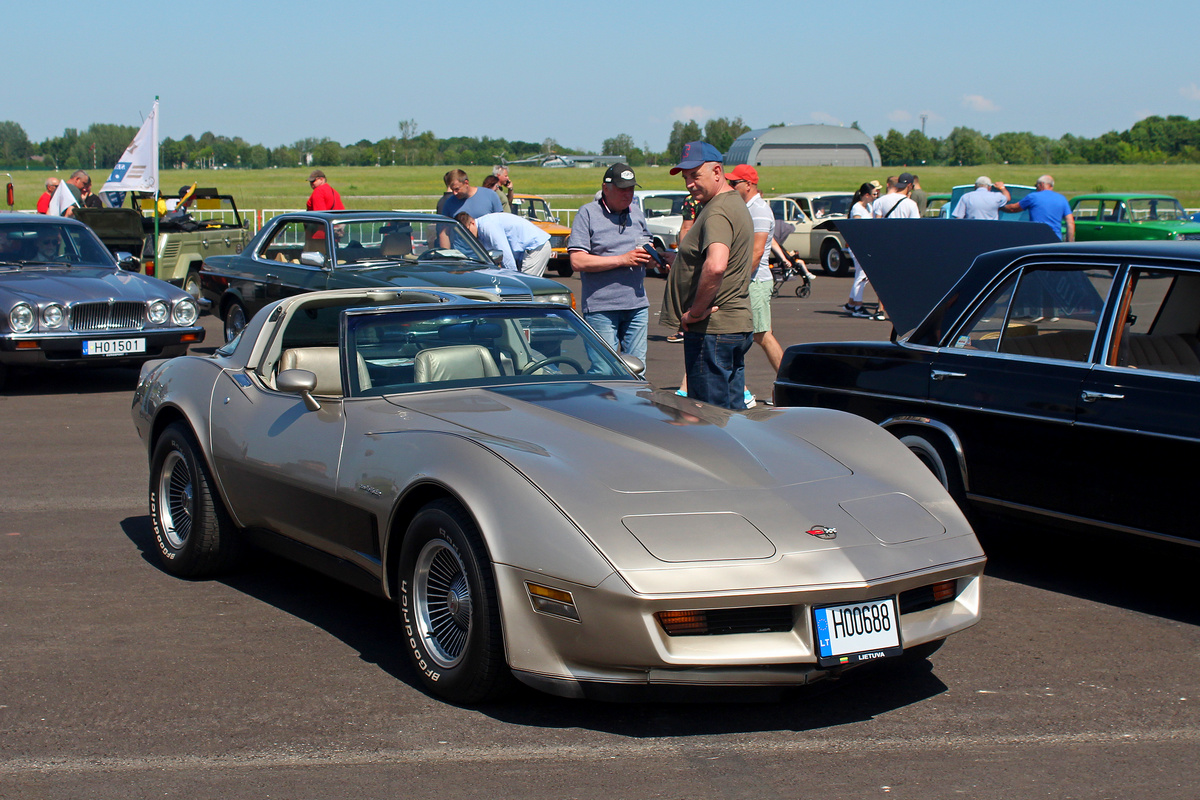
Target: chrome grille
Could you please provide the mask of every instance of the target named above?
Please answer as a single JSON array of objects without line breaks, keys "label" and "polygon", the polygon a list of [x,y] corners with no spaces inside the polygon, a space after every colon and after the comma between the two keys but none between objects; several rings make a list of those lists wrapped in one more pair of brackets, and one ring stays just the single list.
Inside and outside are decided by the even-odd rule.
[{"label": "chrome grille", "polygon": [[555,235],[550,237],[550,242],[552,249],[557,248],[565,248],[567,244],[567,236],[563,235]]},{"label": "chrome grille", "polygon": [[78,303],[70,308],[70,328],[77,332],[109,331],[118,330],[140,330],[144,327],[145,313],[145,304],[140,302],[105,302]]},{"label": "chrome grille", "polygon": [[502,292],[502,301],[525,302],[531,302],[533,299],[532,293],[506,292]]},{"label": "chrome grille", "polygon": [[1186,240],[1200,240],[1200,233],[1185,233],[1183,238]]}]

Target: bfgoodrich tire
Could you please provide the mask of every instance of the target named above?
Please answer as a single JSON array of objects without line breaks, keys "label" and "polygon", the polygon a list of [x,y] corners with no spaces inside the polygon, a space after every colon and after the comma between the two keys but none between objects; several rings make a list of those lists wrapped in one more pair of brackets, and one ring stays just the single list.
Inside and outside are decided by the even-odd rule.
[{"label": "bfgoodrich tire", "polygon": [[169,573],[188,578],[209,577],[231,566],[238,554],[237,532],[220,499],[214,492],[207,466],[189,429],[181,423],[174,423],[163,432],[156,444],[151,462],[149,485],[149,505],[153,532],[162,565]]},{"label": "bfgoodrich tire", "polygon": [[475,524],[461,506],[450,500],[437,500],[425,506],[409,524],[401,550],[399,569],[400,586],[399,601],[404,647],[428,691],[456,703],[471,704],[494,699],[506,692],[513,680],[506,663],[497,595],[491,564]]}]

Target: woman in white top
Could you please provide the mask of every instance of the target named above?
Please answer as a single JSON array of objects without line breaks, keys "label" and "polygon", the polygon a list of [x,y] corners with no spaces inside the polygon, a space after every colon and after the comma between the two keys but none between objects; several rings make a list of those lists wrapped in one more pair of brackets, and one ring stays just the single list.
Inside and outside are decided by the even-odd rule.
[{"label": "woman in white top", "polygon": [[[885,319],[882,310],[874,315],[864,308],[863,301],[864,290],[868,280],[852,250],[846,248],[845,253],[850,257],[854,265],[854,278],[849,298],[843,309],[855,317]],[[853,197],[850,213],[850,219],[873,219],[871,204],[879,195],[880,190],[877,184],[863,183]]]}]

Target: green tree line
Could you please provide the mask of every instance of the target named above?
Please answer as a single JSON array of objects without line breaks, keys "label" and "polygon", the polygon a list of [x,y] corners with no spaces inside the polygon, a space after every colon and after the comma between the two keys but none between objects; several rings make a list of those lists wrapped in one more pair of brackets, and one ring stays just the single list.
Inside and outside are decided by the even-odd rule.
[{"label": "green tree line", "polygon": [[1141,120],[1124,132],[1111,131],[1093,139],[1068,134],[1056,139],[1025,132],[1009,132],[988,136],[970,128],[957,127],[944,139],[926,137],[920,130],[913,129],[906,135],[895,129],[874,137],[884,165],[893,166],[926,164],[956,166],[1000,163],[1019,164],[1148,164],[1200,163],[1200,120],[1191,120],[1183,116],[1151,116]]},{"label": "green tree line", "polygon": [[[1032,164],[1133,164],[1200,163],[1200,121],[1181,116],[1150,116],[1123,132],[1111,131],[1093,139],[1068,134],[1056,139],[1027,132],[1007,132],[989,136],[967,127],[956,127],[945,139],[931,138],[914,129],[906,135],[895,129],[874,137],[884,165],[971,165],[989,163]],[[419,131],[415,119],[398,123],[398,135],[374,141],[363,139],[348,145],[326,138],[308,138],[272,148],[209,132],[176,140],[168,137],[160,143],[160,164],[164,169],[208,167],[261,169],[302,165],[333,166],[494,164],[554,153],[561,155],[595,154],[562,146],[551,137],[539,143],[484,137],[438,137],[431,131]],[[137,127],[96,123],[81,131],[72,127],[39,143],[31,142],[19,122],[0,121],[0,168],[110,169],[137,132]],[[623,155],[631,166],[677,162],[685,142],[703,139],[725,152],[737,137],[751,129],[740,117],[732,120],[722,117],[704,123],[675,121],[664,152],[655,152],[623,132],[604,140],[600,155]]]}]

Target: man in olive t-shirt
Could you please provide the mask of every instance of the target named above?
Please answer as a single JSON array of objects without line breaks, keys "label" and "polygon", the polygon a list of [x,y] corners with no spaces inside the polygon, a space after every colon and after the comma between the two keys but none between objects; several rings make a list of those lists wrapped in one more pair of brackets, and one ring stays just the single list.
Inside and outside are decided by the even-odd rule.
[{"label": "man in olive t-shirt", "polygon": [[688,191],[704,206],[692,227],[679,243],[678,253],[668,277],[659,323],[684,332],[684,357],[689,397],[732,409],[744,409],[744,358],[752,343],[753,324],[749,300],[749,282],[752,275],[753,223],[744,201],[729,185],[723,172],[723,155],[707,142],[690,142],[684,146],[681,162],[670,171],[672,175],[682,172]]}]

